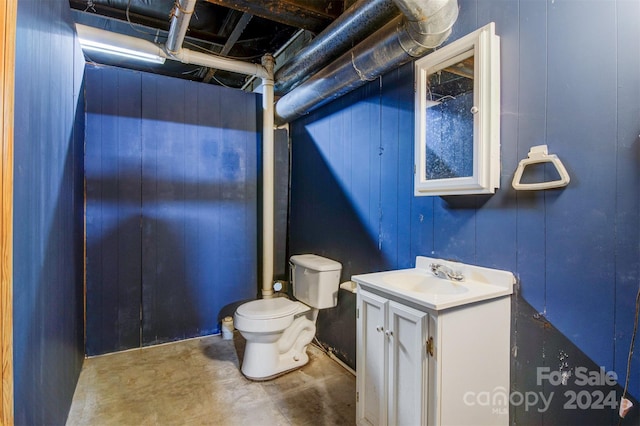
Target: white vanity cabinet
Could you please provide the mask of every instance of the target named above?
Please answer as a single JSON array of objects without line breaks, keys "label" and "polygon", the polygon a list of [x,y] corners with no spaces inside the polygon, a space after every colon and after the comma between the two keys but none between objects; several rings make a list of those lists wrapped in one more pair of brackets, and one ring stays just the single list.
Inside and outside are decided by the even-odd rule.
[{"label": "white vanity cabinet", "polygon": [[424,401],[428,392],[427,388],[431,361],[426,355],[426,344],[431,318],[429,314],[366,291],[361,290],[358,294],[357,338],[358,342],[357,405],[357,416],[358,424],[367,425],[414,425],[427,424],[428,411]]},{"label": "white vanity cabinet", "polygon": [[[351,277],[357,284],[357,424],[362,425],[508,425],[509,414],[510,328],[510,296],[514,279],[512,274],[505,272],[506,290],[499,290],[484,299],[487,289],[476,290],[469,287],[494,282],[486,280],[477,282],[468,280],[463,284],[470,289],[464,294],[447,295],[443,293],[422,300],[414,286],[411,293],[406,291],[406,285],[387,285],[394,280],[382,279],[385,273],[368,274]],[[405,280],[417,270],[404,270],[394,275]],[[467,297],[468,303],[457,304],[463,297]],[[472,272],[465,270],[466,277],[472,276]]]}]

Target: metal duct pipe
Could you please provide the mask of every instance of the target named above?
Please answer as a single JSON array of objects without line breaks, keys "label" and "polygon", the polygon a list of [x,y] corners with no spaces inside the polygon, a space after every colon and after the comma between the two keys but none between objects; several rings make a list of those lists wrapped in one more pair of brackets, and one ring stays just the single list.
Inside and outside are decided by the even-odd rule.
[{"label": "metal duct pipe", "polygon": [[275,75],[276,82],[275,89],[276,94],[283,94],[292,90],[341,54],[390,20],[397,16],[399,12],[392,0],[359,0],[333,22],[305,47],[278,69]]},{"label": "metal duct pipe", "polygon": [[276,105],[276,124],[283,124],[301,116],[357,88],[387,72],[416,58],[423,56],[431,50],[444,42],[449,35],[458,15],[458,7],[457,0],[393,0],[404,15],[396,18],[292,91],[280,99]]},{"label": "metal duct pipe", "polygon": [[171,24],[166,44],[167,51],[171,54],[177,54],[182,49],[182,45],[196,4],[196,0],[181,0],[176,2],[172,12]]}]

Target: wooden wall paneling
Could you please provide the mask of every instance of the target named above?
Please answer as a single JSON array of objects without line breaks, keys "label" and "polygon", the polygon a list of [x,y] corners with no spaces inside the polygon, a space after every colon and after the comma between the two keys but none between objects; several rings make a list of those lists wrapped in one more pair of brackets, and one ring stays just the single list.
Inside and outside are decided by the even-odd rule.
[{"label": "wooden wall paneling", "polygon": [[[545,191],[517,191],[514,196],[517,207],[516,242],[517,246],[516,272],[520,281],[517,296],[512,299],[512,347],[515,351],[512,360],[511,381],[513,390],[524,392],[537,387],[535,368],[545,365],[545,322],[533,318],[531,311],[544,314],[546,294],[546,267],[545,242],[546,234]],[[516,159],[526,158],[531,146],[546,143],[547,61],[546,57],[547,39],[540,34],[546,34],[547,23],[546,2],[519,2],[518,24],[519,28],[518,44],[517,91],[518,96],[517,111]],[[513,407],[512,417],[518,422],[528,421],[532,424],[542,424],[545,414],[520,406]],[[528,176],[538,182],[544,179],[543,169],[533,174],[529,169]],[[511,189],[512,174],[506,183],[503,176],[502,182]],[[510,142],[503,139],[502,145]]]},{"label": "wooden wall paneling", "polygon": [[[102,286],[102,246],[99,242],[102,234],[103,222],[101,203],[102,195],[102,141],[101,132],[102,122],[101,117],[102,109],[100,96],[93,95],[94,90],[97,92],[101,90],[103,76],[99,69],[88,65],[85,70],[86,86],[86,129],[85,164],[85,214],[87,218],[85,228],[85,245],[86,255],[85,266],[86,270],[85,311],[86,323],[85,327],[86,343],[86,351],[88,355],[102,353],[102,329],[101,312],[100,308],[102,304],[100,294]],[[95,292],[96,297],[92,298]]]},{"label": "wooden wall paneling", "polygon": [[[518,124],[518,92],[514,90],[504,90],[500,97],[501,120],[500,177],[501,185],[494,195],[489,197],[477,197],[476,232],[476,250],[475,263],[484,266],[515,271],[517,264],[517,244],[516,240],[517,218],[516,194],[510,183],[519,160],[517,156]],[[518,18],[519,6],[517,2],[501,0],[488,3],[479,13],[479,27],[491,22],[496,23],[496,33],[500,36],[501,63],[501,87],[519,87],[519,45],[518,41],[519,25]]]},{"label": "wooden wall paneling", "polygon": [[[310,239],[304,232],[304,224],[302,218],[311,216],[311,203],[306,203],[294,204],[293,200],[305,191],[306,183],[302,181],[305,175],[313,175],[313,164],[310,160],[304,164],[304,152],[310,150],[313,142],[309,131],[305,125],[305,116],[297,121],[298,125],[290,127],[291,137],[291,175],[290,182],[291,200],[289,204],[288,257],[295,254],[301,254],[300,250],[306,250]],[[310,199],[312,194],[307,194],[307,199]],[[306,174],[301,172],[306,169]],[[296,238],[292,237],[296,234]]]},{"label": "wooden wall paneling", "polygon": [[351,108],[351,119],[348,131],[349,142],[351,146],[351,156],[348,161],[351,175],[351,198],[357,209],[357,214],[363,225],[366,235],[367,245],[376,248],[376,256],[371,258],[371,250],[364,251],[356,246],[348,248],[352,253],[345,253],[347,266],[345,278],[350,278],[351,273],[358,273],[380,267],[377,259],[382,256],[378,248],[379,237],[380,197],[380,174],[381,160],[380,156],[381,132],[379,120],[380,116],[380,98],[379,79],[354,92],[354,102]]},{"label": "wooden wall paneling", "polygon": [[[144,74],[142,87],[143,99],[143,171],[142,194],[143,228],[142,286],[142,332],[143,346],[185,338],[184,327],[190,328],[191,312],[189,307],[196,296],[193,292],[193,284],[186,275],[185,232],[185,140],[184,81],[175,81],[171,84],[163,84],[166,79],[160,76]],[[146,252],[147,248],[152,248],[152,252]]]},{"label": "wooden wall paneling", "polygon": [[[328,256],[328,252],[337,250],[328,243],[326,229],[340,229],[343,222],[351,212],[348,196],[340,186],[338,177],[334,175],[331,147],[332,132],[335,132],[334,128],[342,125],[339,113],[343,100],[338,100],[322,119],[311,128],[311,144],[307,147],[311,149],[310,154],[314,155],[314,177],[310,176],[311,181],[309,183],[313,187],[312,196],[315,201],[313,219],[304,221],[303,231],[309,236],[320,235],[311,249],[312,253]],[[343,201],[338,207],[327,202],[331,198],[338,198]],[[323,183],[324,191],[316,186],[313,179]]]},{"label": "wooden wall paneling", "polygon": [[380,177],[380,204],[379,247],[385,259],[385,269],[396,269],[398,264],[398,247],[400,243],[398,234],[399,208],[398,201],[400,167],[399,160],[400,143],[399,138],[399,110],[400,106],[398,100],[399,82],[397,78],[398,71],[394,70],[380,80],[380,122],[381,134],[380,157],[381,170]]},{"label": "wooden wall paneling", "polygon": [[411,203],[411,215],[410,219],[411,227],[411,247],[410,258],[415,262],[415,256],[429,256],[433,255],[434,249],[434,230],[433,223],[434,201],[435,197],[414,197]]},{"label": "wooden wall paneling", "polygon": [[[151,344],[165,340],[164,336],[158,338],[156,330],[158,326],[156,316],[160,309],[156,306],[158,274],[157,265],[158,259],[162,254],[157,239],[159,234],[164,228],[156,213],[162,201],[159,196],[157,178],[158,157],[166,147],[167,142],[160,132],[167,123],[158,123],[159,109],[164,106],[160,104],[162,87],[159,76],[145,75],[141,82],[141,98],[142,122],[141,137],[142,141],[141,172],[142,197],[141,202],[142,247],[140,257],[141,267],[140,288],[142,308],[141,321],[141,345]],[[176,286],[181,286],[182,282],[176,282]]]},{"label": "wooden wall paneling", "polygon": [[[336,185],[330,185],[328,167],[318,143],[326,143],[330,134],[330,128],[333,122],[329,112],[320,119],[307,127],[302,119],[301,126],[294,130],[296,137],[296,143],[292,145],[292,168],[291,189],[292,193],[290,227],[290,234],[294,232],[300,237],[293,240],[290,246],[290,255],[302,254],[306,252],[320,254],[321,248],[326,242],[322,236],[326,228],[327,214],[336,214],[332,209],[326,210],[329,206],[323,205],[323,193],[318,188],[318,184],[325,187],[327,192],[337,190]],[[297,204],[293,200],[303,197],[310,202]]]},{"label": "wooden wall paneling", "polygon": [[140,131],[140,73],[118,69],[88,66],[86,71],[87,109],[86,171],[87,221],[87,354],[92,355],[139,347],[140,343],[139,321],[140,315],[140,252],[141,248],[140,215],[141,204],[140,185]]},{"label": "wooden wall paneling", "polygon": [[409,219],[413,189],[413,176],[411,167],[413,155],[413,99],[412,85],[406,83],[413,81],[413,65],[407,65],[385,75],[381,81],[381,117],[380,121],[381,131],[381,175],[380,179],[381,197],[380,237],[383,251],[391,268],[408,267],[415,262],[408,259],[410,251],[410,223]]},{"label": "wooden wall paneling", "polygon": [[[520,19],[519,51],[518,112],[517,156],[518,162],[527,157],[530,147],[546,143],[547,63],[547,39],[539,35],[547,33],[547,5],[543,2],[520,2]],[[521,289],[523,297],[539,312],[545,311],[546,285],[546,257],[545,248],[546,228],[545,191],[518,191],[516,195],[517,209],[517,271],[523,285]],[[534,174],[529,171],[528,176],[536,181],[542,181],[544,177],[543,173]]]},{"label": "wooden wall paneling", "polygon": [[289,182],[290,161],[289,140],[289,133],[287,129],[275,129],[275,160],[276,164],[275,181],[275,232],[274,275],[275,279],[288,280],[287,238],[288,226]]},{"label": "wooden wall paneling", "polygon": [[[380,167],[379,83],[377,81],[353,92],[336,102],[333,109],[325,116],[321,123],[317,122],[310,126],[314,144],[321,153],[317,162],[318,174],[327,176],[321,185],[313,188],[323,211],[320,215],[329,217],[318,232],[325,236],[303,251],[317,253],[339,261],[343,265],[342,280],[348,280],[352,274],[361,272],[381,263],[382,255],[378,248],[379,219]],[[355,295],[341,290],[337,308],[320,312],[317,324],[319,339],[331,348],[341,348],[334,353],[350,366],[355,364],[355,348],[349,343],[355,341]],[[292,220],[296,217],[296,201],[306,195],[292,190]],[[306,220],[302,216],[303,229],[312,230],[316,225],[315,220]],[[292,176],[292,184],[301,177],[296,171]],[[295,154],[298,149],[293,145]],[[319,125],[323,131],[317,130]]]},{"label": "wooden wall paneling", "polygon": [[199,90],[196,98],[197,110],[196,114],[197,120],[195,145],[200,154],[199,158],[195,160],[198,170],[197,197],[193,201],[193,207],[197,212],[198,229],[197,244],[194,248],[197,252],[190,255],[193,259],[197,259],[198,273],[197,282],[201,283],[202,292],[201,297],[208,306],[210,316],[209,321],[203,321],[212,332],[217,326],[216,321],[218,312],[214,312],[214,305],[218,292],[217,284],[224,280],[223,261],[219,254],[225,245],[221,237],[220,214],[216,208],[221,199],[222,190],[220,161],[221,155],[221,142],[224,136],[222,127],[221,118],[225,97]]},{"label": "wooden wall paneling", "polygon": [[[13,280],[21,285],[13,288],[13,349],[14,421],[19,424],[55,424],[64,422],[83,360],[82,323],[82,280],[78,267],[83,263],[77,249],[83,239],[75,224],[78,206],[74,198],[81,190],[77,176],[82,174],[82,163],[76,156],[79,141],[75,136],[76,127],[81,127],[82,116],[75,115],[80,88],[75,68],[80,60],[84,62],[72,27],[68,5],[63,0],[42,3],[21,2],[17,20],[15,50],[20,53],[15,63],[15,113],[13,193]],[[47,75],[45,79],[34,79],[32,75]]]},{"label": "wooden wall paneling", "polygon": [[[257,166],[256,96],[169,78],[107,67],[89,68],[87,82],[89,97],[87,108],[88,125],[87,156],[87,282],[88,350],[92,350],[92,335],[100,336],[102,323],[111,324],[111,343],[120,339],[122,323],[131,321],[136,340],[128,347],[152,344],[219,332],[218,315],[222,307],[239,300],[255,297],[257,282],[256,222],[257,198],[256,188]],[[119,271],[118,279],[101,280],[95,269]],[[122,349],[112,344],[99,350],[106,352]],[[222,99],[229,108],[222,111],[219,105]],[[130,96],[118,98],[119,92],[126,92]],[[110,288],[108,295],[99,292]],[[97,284],[98,292],[91,290]]]},{"label": "wooden wall paneling", "polygon": [[[471,197],[444,196],[433,198],[433,256],[471,263],[475,263],[476,247],[476,237],[475,208],[477,204]],[[460,0],[460,13],[452,30],[452,34],[445,43],[453,41],[473,31],[478,28],[478,0]]]},{"label": "wooden wall paneling", "polygon": [[256,183],[257,157],[256,103],[254,95],[155,76],[145,75],[143,79],[143,221],[144,236],[142,292],[143,302],[143,344],[147,345],[210,333],[219,331],[219,315],[226,305],[255,296],[257,281],[256,223],[257,219]]},{"label": "wooden wall paneling", "polygon": [[[221,98],[219,121],[222,130],[219,145],[220,153],[217,179],[221,188],[220,198],[216,207],[219,217],[220,233],[214,236],[219,242],[220,272],[215,286],[216,292],[212,305],[208,308],[216,319],[225,305],[255,296],[255,285],[258,281],[257,268],[257,205],[257,146],[259,142],[256,136],[258,132],[256,125],[257,121],[255,97],[239,91],[223,88],[215,91],[215,95]],[[234,113],[228,113],[229,108]]]},{"label": "wooden wall paneling", "polygon": [[[115,164],[110,165],[117,167],[113,174],[116,179],[117,188],[109,189],[117,191],[115,218],[116,222],[117,242],[115,253],[117,264],[117,284],[118,310],[117,314],[120,348],[128,348],[140,344],[139,322],[140,318],[140,294],[139,287],[141,268],[139,261],[141,242],[140,216],[141,212],[140,162],[142,146],[141,141],[141,93],[140,89],[141,81],[140,73],[126,71],[118,73],[117,84],[117,115],[107,119],[106,126],[112,119],[117,120],[115,124],[116,132],[114,136]],[[108,91],[114,88],[104,87],[105,93],[104,99],[109,97]]]},{"label": "wooden wall paneling", "polygon": [[415,258],[411,258],[411,216],[413,196],[413,172],[412,168],[414,153],[414,94],[407,82],[414,82],[414,71],[413,64],[407,64],[396,71],[397,84],[398,120],[398,160],[399,164],[398,175],[398,257],[397,268],[407,268],[415,266]]},{"label": "wooden wall paneling", "polygon": [[[411,169],[410,178],[410,188],[411,192],[407,195],[411,200],[411,207],[410,216],[408,220],[410,224],[410,246],[409,261],[414,263],[410,266],[415,266],[415,260],[416,256],[433,256],[435,252],[434,209],[434,204],[437,199],[439,203],[440,197],[426,196],[413,196],[414,175],[418,161],[415,157],[415,152],[412,151],[410,155],[411,160],[405,163]],[[410,145],[413,151],[415,143],[415,118],[413,115],[407,129],[412,136],[405,142]],[[410,81],[415,81],[415,76],[414,63],[411,63],[412,70]],[[414,105],[415,101],[415,89],[410,92],[412,98],[409,105]],[[408,113],[415,114],[412,108]]]},{"label": "wooden wall paneling", "polygon": [[[184,86],[184,114],[185,118],[183,147],[184,155],[184,210],[185,244],[184,248],[185,264],[185,284],[192,283],[189,292],[197,292],[198,296],[194,302],[194,310],[199,316],[185,322],[183,333],[187,336],[194,336],[211,333],[215,330],[215,319],[212,314],[207,322],[201,316],[208,311],[208,303],[212,298],[213,288],[211,280],[208,275],[211,268],[210,263],[214,259],[206,259],[212,251],[205,251],[203,246],[207,240],[211,239],[211,231],[202,223],[207,215],[207,208],[203,206],[201,191],[212,183],[207,174],[207,159],[201,133],[206,132],[200,111],[211,113],[202,98],[209,98],[200,88],[198,84],[188,83]],[[209,102],[213,103],[216,97],[212,97]]]},{"label": "wooden wall paneling", "polygon": [[15,45],[17,1],[12,0],[0,3],[0,106],[2,121],[0,135],[0,254],[0,407],[0,424],[8,426],[13,425],[14,421],[13,394],[13,331],[12,310],[13,294],[12,290],[13,282],[13,174],[13,159],[14,91],[15,55]]},{"label": "wooden wall paneling", "polygon": [[[572,180],[565,190],[549,191],[545,194],[546,210],[547,317],[557,328],[570,332],[568,336],[590,357],[605,366],[612,366],[614,318],[615,274],[615,210],[616,142],[612,135],[616,135],[616,79],[602,76],[616,76],[616,33],[612,31],[595,35],[589,22],[598,22],[604,27],[615,28],[615,2],[601,2],[598,6],[580,8],[571,3],[556,3],[548,8],[548,39],[553,41],[548,46],[548,72],[547,141],[550,151],[558,155],[567,168]],[[594,52],[599,52],[597,67],[591,66]],[[607,340],[593,339],[593,335],[610,336]]]},{"label": "wooden wall paneling", "polygon": [[448,196],[446,197],[434,197],[434,256],[459,261],[471,263],[475,263],[476,247],[476,234],[475,201],[469,202],[470,198],[461,199],[455,196]]},{"label": "wooden wall paneling", "polygon": [[[640,52],[640,31],[637,26],[640,21],[640,2],[617,2],[616,12],[617,72],[617,127],[616,226],[616,260],[615,351],[614,366],[619,378],[619,383],[624,386],[630,343],[635,321],[635,298],[631,296],[638,292],[640,273],[640,249],[638,244],[640,212],[640,204],[637,196],[640,192],[640,181],[638,175],[638,161],[640,154],[640,54],[631,54],[631,52]],[[638,389],[640,380],[640,351],[635,350],[632,359],[630,381],[630,389]]]},{"label": "wooden wall paneling", "polygon": [[451,36],[445,41],[445,45],[462,37],[478,28],[479,28],[478,21],[478,15],[481,7],[479,6],[480,2],[484,6],[486,3],[479,0],[458,0],[459,8],[459,15],[453,27]]}]

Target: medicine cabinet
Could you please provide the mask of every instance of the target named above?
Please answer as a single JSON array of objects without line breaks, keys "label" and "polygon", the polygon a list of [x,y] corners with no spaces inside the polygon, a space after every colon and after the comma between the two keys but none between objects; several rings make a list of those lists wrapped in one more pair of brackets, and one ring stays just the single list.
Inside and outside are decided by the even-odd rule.
[{"label": "medicine cabinet", "polygon": [[499,37],[495,35],[495,24],[491,23],[422,58],[415,63],[416,92],[415,107],[415,167],[414,194],[418,196],[439,195],[477,194],[494,193],[499,186],[500,174],[500,85]]}]

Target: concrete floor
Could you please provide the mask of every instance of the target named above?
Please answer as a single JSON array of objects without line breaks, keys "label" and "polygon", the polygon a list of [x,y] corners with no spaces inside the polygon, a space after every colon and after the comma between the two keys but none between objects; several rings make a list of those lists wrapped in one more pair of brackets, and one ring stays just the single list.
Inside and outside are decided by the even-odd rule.
[{"label": "concrete floor", "polygon": [[318,425],[355,425],[355,377],[332,360],[315,346],[309,345],[310,362],[302,368],[269,381],[255,383],[243,377],[238,368],[244,349],[244,339],[236,332],[233,340],[224,340],[219,336],[212,336],[92,358],[85,360],[66,425]]}]

